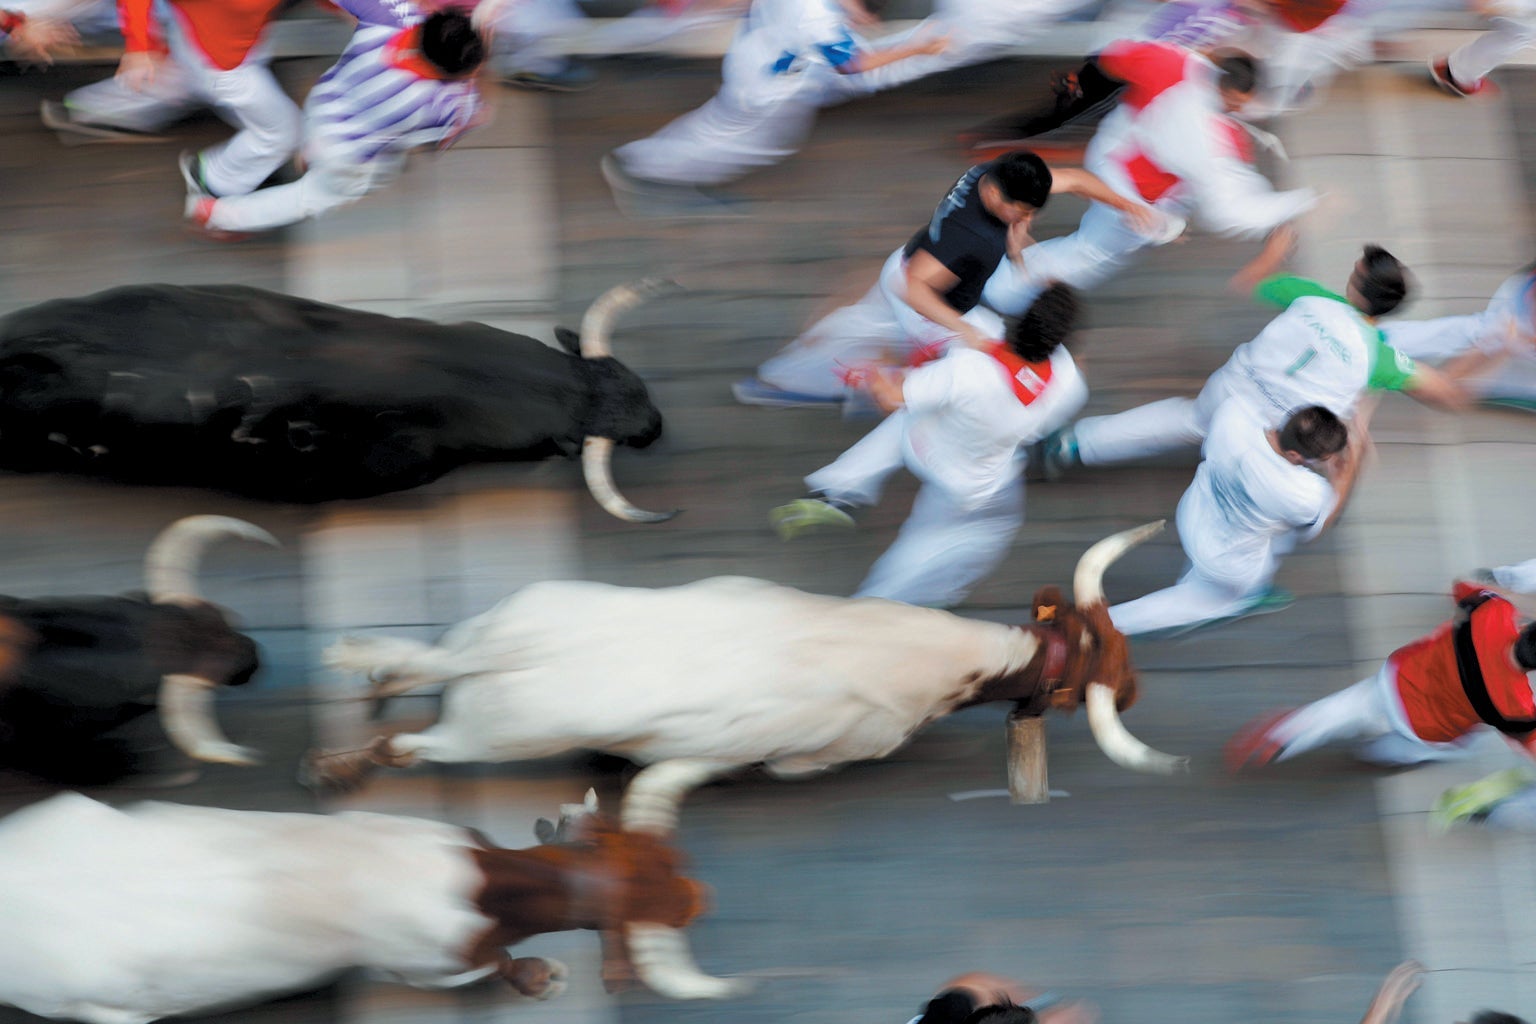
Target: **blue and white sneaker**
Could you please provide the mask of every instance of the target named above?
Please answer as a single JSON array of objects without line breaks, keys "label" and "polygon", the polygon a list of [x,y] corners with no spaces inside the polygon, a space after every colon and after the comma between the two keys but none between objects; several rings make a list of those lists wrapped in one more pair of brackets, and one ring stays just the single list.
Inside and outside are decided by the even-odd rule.
[{"label": "blue and white sneaker", "polygon": [[1077,441],[1073,430],[1070,426],[1049,434],[1040,444],[1038,452],[1042,474],[1046,481],[1055,482],[1063,478],[1068,469],[1081,464]]},{"label": "blue and white sneaker", "polygon": [[830,408],[841,407],[845,397],[840,394],[831,396],[815,395],[791,391],[776,387],[753,376],[732,384],[732,393],[739,404],[778,408]]}]

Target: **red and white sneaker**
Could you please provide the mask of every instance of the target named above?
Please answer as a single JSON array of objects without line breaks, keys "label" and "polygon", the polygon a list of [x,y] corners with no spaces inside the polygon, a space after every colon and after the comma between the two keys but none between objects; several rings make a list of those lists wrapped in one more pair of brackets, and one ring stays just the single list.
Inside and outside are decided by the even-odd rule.
[{"label": "red and white sneaker", "polygon": [[210,227],[209,223],[217,200],[213,196],[188,194],[187,200],[184,214],[191,228],[204,237],[217,241],[228,242],[244,241],[252,237],[250,233],[236,232]]},{"label": "red and white sneaker", "polygon": [[1451,75],[1448,64],[1448,56],[1430,58],[1428,65],[1430,76],[1435,85],[1449,95],[1465,98],[1484,93],[1489,90],[1489,83],[1486,78],[1480,79],[1473,85],[1464,85],[1456,81]]},{"label": "red and white sneaker", "polygon": [[1224,761],[1227,771],[1234,774],[1247,768],[1256,768],[1268,766],[1283,752],[1285,744],[1271,736],[1271,730],[1292,713],[1290,709],[1269,712],[1245,726],[1224,747]]}]

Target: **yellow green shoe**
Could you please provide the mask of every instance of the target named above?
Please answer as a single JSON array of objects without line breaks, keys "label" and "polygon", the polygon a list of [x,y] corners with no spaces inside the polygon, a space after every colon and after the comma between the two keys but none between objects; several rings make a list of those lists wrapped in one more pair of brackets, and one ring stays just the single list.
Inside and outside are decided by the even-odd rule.
[{"label": "yellow green shoe", "polygon": [[1469,784],[1445,790],[1437,799],[1430,812],[1431,823],[1440,831],[1445,831],[1457,823],[1486,813],[1499,804],[1521,792],[1536,782],[1536,773],[1529,768],[1521,766],[1494,773]]},{"label": "yellow green shoe", "polygon": [[853,517],[844,509],[830,502],[815,498],[805,497],[774,508],[769,514],[770,523],[783,540],[788,541],[808,530],[830,527],[850,529],[856,525]]}]

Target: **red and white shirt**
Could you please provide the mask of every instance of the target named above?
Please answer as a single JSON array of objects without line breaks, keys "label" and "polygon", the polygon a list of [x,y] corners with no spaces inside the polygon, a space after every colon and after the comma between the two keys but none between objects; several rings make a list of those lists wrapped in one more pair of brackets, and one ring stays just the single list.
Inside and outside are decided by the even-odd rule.
[{"label": "red and white shirt", "polygon": [[979,506],[1016,481],[1024,466],[1018,450],[1066,424],[1086,403],[1087,386],[1066,348],[1058,348],[1046,363],[1026,364],[1001,344],[989,352],[958,346],[947,354],[908,373],[902,386],[905,410],[904,452],[909,469],[925,482],[942,488],[955,500],[970,507]]},{"label": "red and white shirt", "polygon": [[[1387,660],[1396,669],[1396,685],[1408,723],[1418,737],[1430,742],[1451,742],[1483,724],[1461,685],[1454,650],[1454,621],[1445,623],[1432,633],[1397,650]],[[1472,637],[1483,679],[1494,708],[1508,720],[1536,720],[1536,701],[1530,676],[1515,663],[1512,648],[1522,629],[1515,608],[1505,599],[1493,595],[1471,613]],[[1457,602],[1476,595],[1481,588],[1460,582],[1452,593]],[[1536,731],[1520,740],[1527,752],[1536,757]]]},{"label": "red and white shirt", "polygon": [[1147,202],[1165,213],[1196,218],[1208,231],[1227,236],[1260,236],[1312,207],[1318,198],[1309,188],[1278,192],[1252,165],[1253,154],[1250,136],[1242,124],[1223,111],[1217,84],[1218,69],[1201,55],[1167,43],[1121,41],[1109,45],[1097,59],[1104,73],[1128,84],[1118,106],[1102,123],[1086,153],[1085,165],[1119,194]]}]

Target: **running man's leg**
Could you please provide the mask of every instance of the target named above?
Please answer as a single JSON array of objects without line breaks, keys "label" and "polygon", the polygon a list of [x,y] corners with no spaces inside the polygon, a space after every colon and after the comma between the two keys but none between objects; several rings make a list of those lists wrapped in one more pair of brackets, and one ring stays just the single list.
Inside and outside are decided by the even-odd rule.
[{"label": "running man's leg", "polygon": [[889,416],[863,438],[848,449],[832,463],[805,477],[805,483],[810,491],[851,505],[870,506],[877,504],[885,481],[891,473],[903,465],[902,441],[907,413],[899,410]]},{"label": "running man's leg", "polygon": [[172,59],[165,59],[144,90],[136,90],[124,84],[116,76],[70,91],[63,100],[72,119],[85,124],[100,125],[140,132],[154,132],[204,106],[207,102],[196,94],[185,70]]},{"label": "running man's leg", "polygon": [[277,83],[264,54],[251,53],[243,64],[227,71],[212,71],[208,87],[213,104],[238,130],[229,140],[201,152],[201,167],[204,180],[215,196],[238,195],[254,191],[296,152],[302,140],[303,122],[302,112]]},{"label": "running man's leg", "polygon": [[855,595],[886,598],[913,604],[948,608],[961,603],[976,583],[997,568],[1008,551],[1024,518],[1024,494],[1021,482],[1015,481],[979,508],[968,509],[934,486],[926,483],[918,493],[911,512],[890,548],[879,557]]},{"label": "running man's leg", "polygon": [[1451,77],[1457,84],[1467,89],[1477,88],[1487,74],[1508,61],[1522,50],[1536,42],[1536,18],[1524,12],[1520,17],[1496,17],[1489,19],[1494,29],[1477,37],[1451,53],[1448,58],[1448,66]]},{"label": "running man's leg", "polygon": [[296,182],[214,201],[205,222],[207,228],[218,231],[255,232],[270,230],[318,216],[331,209],[351,203],[385,186],[397,176],[404,162],[404,155],[385,153],[366,163],[358,164],[328,160],[311,163],[308,171]]}]

